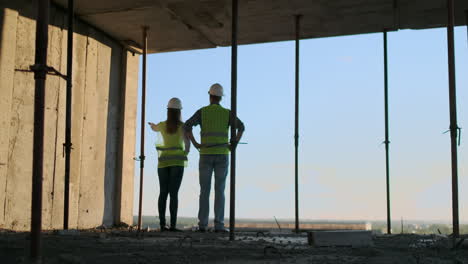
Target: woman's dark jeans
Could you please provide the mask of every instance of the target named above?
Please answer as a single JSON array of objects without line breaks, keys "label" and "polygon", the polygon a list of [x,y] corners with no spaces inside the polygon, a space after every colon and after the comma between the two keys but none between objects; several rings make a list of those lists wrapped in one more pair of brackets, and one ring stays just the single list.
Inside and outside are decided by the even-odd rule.
[{"label": "woman's dark jeans", "polygon": [[158,168],[158,172],[160,188],[160,193],[158,201],[158,209],[159,213],[160,225],[162,227],[166,226],[166,220],[165,216],[166,210],[166,203],[169,194],[170,196],[170,205],[171,227],[175,228],[177,222],[178,200],[178,193],[181,183],[183,177],[184,167],[180,166],[170,166],[172,167]]}]

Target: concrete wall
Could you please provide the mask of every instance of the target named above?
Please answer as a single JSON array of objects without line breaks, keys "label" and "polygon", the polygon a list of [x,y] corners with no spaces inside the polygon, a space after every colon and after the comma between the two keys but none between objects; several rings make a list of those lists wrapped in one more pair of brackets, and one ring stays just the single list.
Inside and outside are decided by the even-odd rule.
[{"label": "concrete wall", "polygon": [[[132,224],[133,186],[137,95],[138,57],[125,50],[121,45],[90,26],[77,21],[74,37],[72,125],[72,140],[70,198],[70,228],[90,228],[103,224],[110,225],[121,222]],[[27,70],[34,63],[35,47],[35,1],[29,0],[1,1],[0,7],[0,228],[28,230],[30,223],[33,135],[34,82],[33,73]],[[43,189],[43,229],[60,229],[63,223],[64,157],[63,148],[65,128],[65,106],[66,82],[61,77],[48,75],[46,85],[45,134]],[[52,6],[50,17],[48,64],[66,75],[67,38],[66,19],[64,12]]]}]

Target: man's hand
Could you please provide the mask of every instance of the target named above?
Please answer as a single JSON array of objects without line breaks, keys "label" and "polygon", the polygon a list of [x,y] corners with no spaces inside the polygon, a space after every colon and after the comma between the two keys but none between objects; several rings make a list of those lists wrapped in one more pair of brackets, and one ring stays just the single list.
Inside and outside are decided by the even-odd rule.
[{"label": "man's hand", "polygon": [[237,146],[238,142],[239,141],[231,141],[228,147],[230,151],[234,150]]}]

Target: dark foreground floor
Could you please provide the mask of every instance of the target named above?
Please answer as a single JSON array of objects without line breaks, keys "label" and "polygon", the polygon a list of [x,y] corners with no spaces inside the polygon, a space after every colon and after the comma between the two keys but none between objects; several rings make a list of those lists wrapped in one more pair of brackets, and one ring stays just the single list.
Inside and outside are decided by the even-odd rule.
[{"label": "dark foreground floor", "polygon": [[[307,239],[305,234],[299,235],[288,233],[264,233],[248,232],[238,233],[236,241],[232,242],[228,241],[228,236],[223,234],[186,232],[175,233],[146,232],[138,236],[136,232],[117,230],[107,230],[103,231],[93,230],[76,232],[70,234],[48,233],[43,236],[43,263],[71,263],[75,264],[94,263],[118,264],[125,263],[233,263],[251,264],[262,263],[321,263],[412,263],[457,264],[468,263],[468,250],[461,246],[455,250],[451,247],[448,239],[440,236],[399,235],[374,237],[374,246],[366,248],[330,247],[322,248],[314,248],[307,245]],[[0,233],[0,263],[28,263],[29,239],[27,233],[16,233],[4,231]]]}]

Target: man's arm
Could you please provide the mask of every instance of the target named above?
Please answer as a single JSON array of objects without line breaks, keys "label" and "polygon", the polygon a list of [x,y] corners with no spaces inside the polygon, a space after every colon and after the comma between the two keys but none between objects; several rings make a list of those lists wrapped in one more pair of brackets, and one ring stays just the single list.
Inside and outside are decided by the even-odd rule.
[{"label": "man's arm", "polygon": [[192,132],[193,126],[196,126],[201,124],[201,112],[199,109],[193,116],[186,121],[183,128],[184,128],[186,138],[188,138],[197,149],[199,149],[201,145],[198,143],[194,137]]},{"label": "man's arm", "polygon": [[[239,143],[242,137],[245,130],[245,126],[243,122],[237,117],[237,122],[236,126],[237,130],[235,142],[231,142],[231,146],[232,144],[237,145]],[[230,125],[233,126],[234,124],[234,122],[230,122]]]}]

